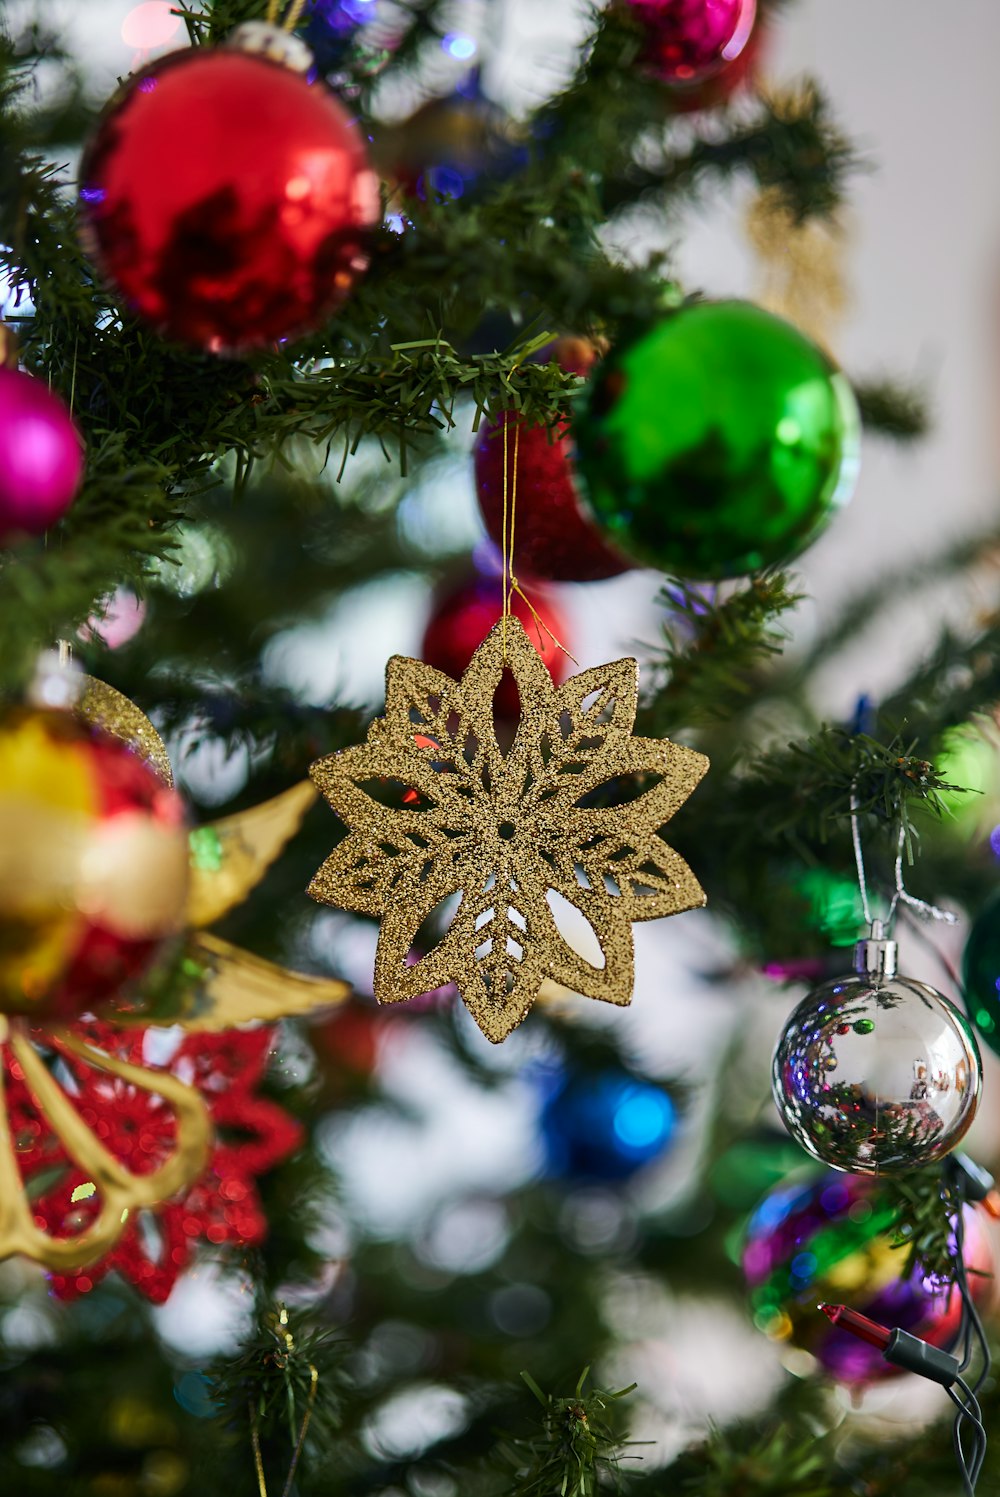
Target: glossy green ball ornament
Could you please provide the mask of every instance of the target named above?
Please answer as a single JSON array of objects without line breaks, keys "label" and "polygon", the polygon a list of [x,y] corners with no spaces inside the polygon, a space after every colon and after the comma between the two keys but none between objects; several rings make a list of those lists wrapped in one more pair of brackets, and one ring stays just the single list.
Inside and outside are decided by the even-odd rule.
[{"label": "glossy green ball ornament", "polygon": [[965,1004],[969,1017],[983,1041],[1000,1055],[1000,890],[992,896],[973,921],[963,955],[963,990]]},{"label": "glossy green ball ornament", "polygon": [[812,542],[853,491],[858,469],[861,424],[851,387],[824,352],[789,323],[747,302],[696,303],[669,315],[636,338],[614,349],[597,369],[574,426],[578,470],[591,509],[604,536],[630,560],[697,580],[729,578],[790,560]]}]

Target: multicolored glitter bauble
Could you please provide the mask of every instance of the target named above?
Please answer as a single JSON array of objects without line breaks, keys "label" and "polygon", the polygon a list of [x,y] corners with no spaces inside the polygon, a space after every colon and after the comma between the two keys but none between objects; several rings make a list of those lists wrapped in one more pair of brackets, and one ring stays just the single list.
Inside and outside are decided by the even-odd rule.
[{"label": "multicolored glitter bauble", "polygon": [[[893,1246],[896,1211],[874,1181],[828,1172],[807,1183],[781,1183],[765,1197],[750,1218],[742,1256],[754,1323],[769,1336],[813,1353],[825,1370],[843,1383],[862,1384],[899,1374],[878,1349],[831,1324],[817,1309],[823,1300],[843,1302],[881,1324],[904,1330],[943,1349],[953,1345],[959,1329],[962,1299],[955,1286],[923,1273],[919,1267],[905,1274],[906,1248]],[[994,1253],[978,1209],[965,1207],[964,1252],[973,1297],[983,1305],[993,1294]]]},{"label": "multicolored glitter bauble", "polygon": [[69,714],[23,709],[0,720],[0,882],[0,1012],[66,1018],[92,1010],[113,997],[124,984],[142,975],[164,940],[184,923],[189,874],[188,838],[181,801],[144,760],[104,732],[89,728]]},{"label": "multicolored glitter bauble", "polygon": [[366,240],[380,213],[378,186],[360,137],[345,110],[322,81],[311,82],[295,67],[309,66],[308,48],[276,29],[253,23],[238,30],[227,45],[170,52],[128,80],[109,103],[85,152],[80,169],[81,223],[85,247],[128,306],[165,337],[212,352],[237,351],[296,337],[320,326],[344,298],[367,262]]},{"label": "multicolored glitter bauble", "polygon": [[573,425],[578,474],[596,523],[611,544],[638,563],[699,580],[729,578],[788,561],[812,543],[853,491],[858,469],[860,422],[852,390],[825,353],[790,324],[751,304],[737,301],[687,305],[615,349],[598,367]]}]

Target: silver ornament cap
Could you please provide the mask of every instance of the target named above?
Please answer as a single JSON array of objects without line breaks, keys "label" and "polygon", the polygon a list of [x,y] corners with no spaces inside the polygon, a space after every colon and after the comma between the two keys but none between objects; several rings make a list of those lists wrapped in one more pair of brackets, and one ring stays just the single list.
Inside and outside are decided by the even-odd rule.
[{"label": "silver ornament cap", "polygon": [[879,919],[871,923],[870,935],[857,943],[854,952],[854,972],[860,976],[867,978],[873,987],[878,987],[894,979],[898,970],[898,948],[896,942],[885,937],[883,924]]}]

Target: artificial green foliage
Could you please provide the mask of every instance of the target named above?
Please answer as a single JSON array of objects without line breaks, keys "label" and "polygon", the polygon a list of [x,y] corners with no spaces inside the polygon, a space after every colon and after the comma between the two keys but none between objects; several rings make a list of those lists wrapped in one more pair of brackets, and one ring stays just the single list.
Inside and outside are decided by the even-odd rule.
[{"label": "artificial green foliage", "polygon": [[521,1375],[543,1410],[541,1433],[501,1444],[497,1456],[513,1468],[511,1484],[506,1490],[506,1497],[595,1497],[600,1491],[621,1486],[621,1461],[629,1442],[620,1436],[617,1420],[611,1419],[614,1403],[634,1391],[634,1386],[613,1392],[586,1389],[589,1371],[584,1370],[571,1397],[558,1397],[543,1392],[528,1373]]},{"label": "artificial green foliage", "polygon": [[[86,485],[51,534],[0,553],[0,692],[17,698],[40,646],[71,637],[84,668],[133,697],[166,736],[182,783],[202,750],[245,768],[223,801],[193,775],[187,789],[195,823],[255,804],[305,777],[310,761],[362,740],[372,711],[338,684],[288,683],[272,661],[287,633],[349,610],[365,585],[416,577],[445,586],[468,564],[462,539],[422,539],[408,510],[418,487],[454,470],[480,422],[510,408],[550,427],[579,400],[584,382],[537,357],[556,333],[626,337],[701,294],[679,283],[668,255],[633,264],[611,247],[649,216],[671,237],[708,192],[776,189],[798,222],[848,205],[857,171],[872,169],[817,86],[799,82],[692,119],[637,64],[642,35],[627,4],[594,11],[592,37],[567,83],[521,118],[489,125],[513,155],[509,171],[481,174],[460,199],[407,195],[393,178],[393,151],[410,124],[386,121],[382,104],[396,83],[425,99],[424,67],[455,20],[449,0],[399,0],[393,45],[358,32],[333,80],[371,139],[395,222],[372,235],[370,268],[332,323],[292,347],[227,361],[168,348],[119,308],[77,246],[70,161],[102,103],[39,11],[16,36],[0,20],[0,263],[25,364],[70,401],[88,442]],[[747,1211],[798,1157],[772,1124],[764,1076],[737,1036],[721,1063],[687,1193],[651,1207],[644,1192],[531,1176],[488,1203],[504,1220],[493,1259],[458,1265],[435,1251],[436,1220],[390,1236],[353,1219],[330,1164],[330,1139],[357,1117],[384,1128],[415,1111],[353,1052],[328,1014],[287,1035],[271,1093],[306,1129],[303,1151],[260,1181],[270,1235],[250,1256],[204,1251],[201,1266],[239,1275],[249,1313],[221,1358],[169,1341],[144,1303],[112,1278],[75,1306],[30,1299],[36,1284],[11,1267],[0,1278],[0,1483],[22,1497],[208,1497],[260,1491],[254,1443],[271,1497],[595,1497],[602,1492],[713,1497],[949,1497],[957,1488],[946,1425],[878,1442],[851,1432],[821,1381],[789,1376],[766,1416],[719,1427],[674,1459],[627,1442],[628,1400],[598,1389],[622,1359],[607,1287],[615,1281],[740,1306],[739,1244]],[[876,584],[850,595],[803,649],[790,649],[803,590],[793,574],[766,572],[714,589],[666,580],[643,681],[640,732],[675,737],[709,753],[713,770],[668,828],[734,939],[715,974],[721,996],[756,966],[800,959],[842,970],[856,902],[831,921],[817,889],[855,889],[848,807],[857,795],[874,908],[885,913],[901,826],[908,882],[935,904],[976,908],[997,882],[992,853],[961,839],[951,812],[956,789],[941,768],[948,732],[991,712],[1000,695],[1000,629],[994,587],[967,633],[953,625],[881,699],[847,721],[825,722],[816,707],[816,672],[855,658],[900,603],[987,567],[1000,538],[995,525],[915,559],[903,549]],[[337,833],[318,806],[252,897],[220,929],[258,954],[320,972],[338,971],[341,950],[302,893]],[[391,1045],[426,1040],[484,1092],[511,1084],[506,1059],[487,1058],[450,1008],[393,1014],[388,1030],[362,995],[347,1016]],[[948,1273],[949,1201],[935,1170],[889,1183],[900,1208],[900,1260]],[[642,1070],[614,1022],[592,1031],[541,1003],[530,1021],[533,1054],[573,1068]],[[923,391],[895,377],[851,371],[868,441],[916,442],[929,421]],[[124,581],[140,595],[148,615],[137,637],[114,651],[76,631]],[[179,4],[192,44],[210,44],[267,9],[265,0]],[[388,1412],[445,1391],[461,1408],[452,1423],[396,1446],[383,1434]],[[146,996],[160,1015],[172,1014],[191,972],[182,949]],[[675,1075],[660,1079],[686,1116],[695,1092]],[[774,989],[775,1030],[796,995]],[[558,1397],[585,1364],[599,1379]],[[994,1452],[982,1488],[1000,1479]]]}]

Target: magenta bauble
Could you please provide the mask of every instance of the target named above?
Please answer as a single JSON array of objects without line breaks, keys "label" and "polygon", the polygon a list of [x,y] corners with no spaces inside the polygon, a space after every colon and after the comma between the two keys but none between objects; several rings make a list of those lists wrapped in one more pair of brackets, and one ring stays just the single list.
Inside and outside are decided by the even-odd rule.
[{"label": "magenta bauble", "polygon": [[83,441],[63,401],[40,380],[16,369],[0,368],[0,544],[6,544],[20,534],[41,534],[65,513],[78,491],[83,471]]},{"label": "magenta bauble", "polygon": [[695,84],[718,73],[741,54],[750,38],[756,15],[756,0],[628,0],[645,30],[643,61],[647,69],[663,82],[673,85]]}]

